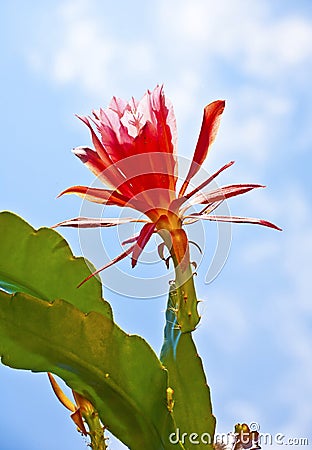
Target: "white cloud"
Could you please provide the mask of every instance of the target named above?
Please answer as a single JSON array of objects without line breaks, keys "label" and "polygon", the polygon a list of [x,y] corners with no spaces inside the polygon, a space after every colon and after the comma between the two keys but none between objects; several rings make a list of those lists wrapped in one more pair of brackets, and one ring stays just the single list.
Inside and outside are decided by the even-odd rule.
[{"label": "white cloud", "polygon": [[96,14],[92,7],[92,3],[82,0],[75,2],[69,0],[54,11],[51,17],[47,14],[43,19],[48,29],[52,22],[57,31],[57,39],[51,42],[44,35],[39,37],[35,47],[29,51],[28,60],[34,69],[46,73],[51,80],[60,84],[69,84],[81,86],[85,92],[91,94],[104,94],[111,95],[116,88],[115,83],[118,78],[127,73],[134,77],[138,74],[146,73],[153,69],[153,62],[149,45],[140,38],[127,40],[111,33],[107,29],[107,19],[103,13]]},{"label": "white cloud", "polygon": [[[194,114],[198,115],[198,111],[200,111],[199,115],[202,113],[201,108],[198,108],[198,103],[193,101],[196,97],[196,94],[200,85],[200,75],[193,70],[189,68],[184,68],[184,70],[179,74],[178,83],[176,79],[168,83],[168,87],[166,90],[170,93],[170,97],[173,103],[175,111],[179,113],[178,127],[181,122],[187,121],[188,118]],[[198,124],[198,130],[200,125]]]},{"label": "white cloud", "polygon": [[169,22],[168,18],[175,17],[174,21],[170,21],[170,27],[165,28],[165,32],[172,36],[175,43],[179,40],[184,44],[180,48],[187,46],[189,53],[195,52],[198,57],[205,56],[223,58],[239,68],[258,77],[284,76],[286,70],[294,71],[309,61],[312,55],[312,51],[310,43],[312,38],[312,21],[300,15],[274,14],[268,2],[255,1],[251,4],[243,0],[234,0],[230,2],[223,0],[216,2],[212,0],[177,0],[169,3],[162,2],[162,15],[164,26]]},{"label": "white cloud", "polygon": [[[258,79],[268,79],[280,83],[284,81],[288,82],[301,76],[304,68],[307,73],[307,64],[311,66],[312,51],[310,43],[312,39],[312,20],[301,15],[279,14],[273,12],[269,3],[256,0],[251,4],[243,0],[221,0],[217,2],[210,0],[176,0],[169,2],[162,0],[154,13],[154,28],[152,33],[142,33],[139,26],[138,33],[132,33],[130,24],[126,33],[120,33],[118,27],[109,27],[109,11],[103,9],[100,2],[82,0],[75,2],[68,0],[50,15],[46,14],[43,18],[44,27],[39,28],[40,32],[35,44],[29,52],[29,60],[33,67],[47,73],[54,81],[61,83],[78,83],[88,92],[102,93],[102,86],[114,87],[114,79],[120,80],[127,76],[131,78],[138,76],[152,78],[155,73],[165,73],[167,83],[171,81],[175,97],[181,96],[181,104],[185,99],[185,85],[193,94],[197,93],[202,84],[217,82],[214,64],[220,62],[227,62],[241,75],[248,74]],[[261,133],[261,125],[254,116],[246,126],[249,133]],[[285,99],[277,97],[271,104],[276,113],[285,107]],[[49,41],[46,29],[52,29],[56,38]],[[196,96],[192,95],[188,100],[188,105],[192,105]],[[202,71],[204,65],[210,69],[204,76]]]},{"label": "white cloud", "polygon": [[[176,83],[183,99],[184,85],[180,82],[181,74],[192,69],[197,76],[197,83],[189,102],[196,111],[203,106],[202,95],[208,93],[207,101],[213,95],[225,97],[228,101],[224,122],[226,129],[218,138],[219,156],[229,154],[230,158],[242,155],[246,161],[256,164],[258,170],[266,166],[276,153],[272,149],[280,147],[280,143],[297,118],[295,114],[299,92],[305,92],[305,97],[311,97],[309,74],[312,68],[312,17],[285,11],[276,13],[269,2],[236,0],[230,2],[223,0],[218,2],[206,0],[177,0],[170,2],[161,2],[161,28],[168,52],[179,68],[179,75]],[[236,79],[230,80],[233,75]]]},{"label": "white cloud", "polygon": [[[67,0],[50,15],[45,16],[36,42],[28,53],[28,59],[33,68],[43,73],[56,83],[72,85],[93,96],[108,97],[119,93],[123,85],[141,83],[142,91],[158,82],[165,82],[167,92],[173,100],[181,129],[195,117],[200,117],[203,106],[216,95],[229,100],[225,117],[226,129],[218,139],[218,146],[222,148],[221,157],[240,155],[263,168],[272,156],[272,148],[281,136],[282,129],[289,124],[294,113],[296,101],[293,90],[288,87],[299,80],[309,81],[305,74],[312,65],[312,20],[299,14],[295,15],[286,12],[278,14],[272,11],[269,2],[255,1],[251,4],[243,0],[221,0],[217,2],[210,0],[174,0],[170,2],[162,0],[153,14],[154,29],[149,33],[142,23],[136,33],[132,33],[132,25],[123,33],[115,26],[109,27],[109,11],[103,10],[99,1]],[[227,70],[221,66],[225,63],[229,65],[229,77],[234,72],[241,79],[236,83],[226,79]],[[54,38],[50,39],[44,30],[53,28]],[[197,124],[193,121],[194,137],[192,142],[196,142]],[[219,80],[221,72],[224,79],[223,85]]]},{"label": "white cloud", "polygon": [[285,16],[275,21],[264,22],[256,24],[250,29],[251,33],[250,38],[246,40],[245,55],[245,69],[253,74],[271,77],[272,76],[281,76],[283,79],[287,73],[288,77],[290,72],[296,72],[298,68],[303,69],[304,65],[309,62],[311,64],[312,51],[310,43],[312,39],[312,22],[302,17],[289,17]]},{"label": "white cloud", "polygon": [[294,97],[288,92],[277,92],[260,87],[254,84],[250,84],[236,89],[231,92],[225,115],[223,128],[217,143],[222,144],[222,155],[228,155],[226,157],[239,159],[241,156],[251,170],[259,173],[270,161],[275,160],[277,152],[272,150],[276,147],[279,147],[281,142],[284,137],[285,127],[289,124],[294,113]]},{"label": "white cloud", "polygon": [[[216,1],[198,0],[178,0],[170,2],[162,1],[161,6],[161,18],[163,38],[173,59],[180,66],[179,75],[191,67],[201,75],[198,79],[196,89],[192,90],[193,98],[189,103],[198,109],[202,100],[200,93],[212,92],[228,99],[227,109],[224,120],[226,128],[218,139],[218,147],[222,149],[219,155],[242,155],[247,161],[258,165],[257,170],[265,167],[275,154],[271,149],[278,147],[287,129],[291,127],[295,112],[298,92],[305,89],[306,95],[310,96],[309,81],[308,75],[312,67],[312,18],[286,11],[276,13],[269,2],[236,0],[229,2],[225,0]],[[231,80],[232,75],[238,79]]]}]

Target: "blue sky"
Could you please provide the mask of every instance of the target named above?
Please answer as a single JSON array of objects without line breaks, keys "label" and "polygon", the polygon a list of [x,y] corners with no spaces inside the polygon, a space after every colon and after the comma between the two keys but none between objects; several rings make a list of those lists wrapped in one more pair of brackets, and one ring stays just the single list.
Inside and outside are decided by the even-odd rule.
[{"label": "blue sky", "polygon": [[[251,193],[228,204],[232,214],[260,217],[273,221],[284,229],[283,234],[256,226],[237,225],[232,227],[232,244],[225,267],[212,283],[204,283],[218,233],[215,225],[208,223],[198,232],[206,250],[196,278],[199,297],[203,300],[201,325],[194,335],[206,369],[220,432],[228,432],[237,421],[259,422],[263,432],[282,433],[287,437],[309,437],[311,443],[312,403],[311,364],[312,310],[310,287],[312,243],[311,216],[311,151],[312,91],[311,87],[312,51],[312,6],[310,1],[227,0],[173,0],[114,2],[95,0],[29,1],[2,1],[1,10],[1,119],[2,137],[1,209],[11,210],[23,216],[36,227],[49,226],[78,214],[84,205],[75,197],[56,199],[56,194],[72,184],[91,184],[94,178],[70,152],[73,147],[90,143],[87,131],[75,117],[74,112],[87,114],[94,108],[105,107],[113,95],[128,98],[141,97],[146,89],[164,82],[166,94],[174,104],[178,125],[180,155],[189,160],[195,147],[204,105],[216,99],[226,99],[227,105],[216,142],[204,168],[210,173],[234,158],[236,163],[219,182],[253,182],[266,184],[267,189]],[[0,394],[2,399],[0,417],[1,438],[4,450],[51,450],[57,448],[85,449],[86,445],[61,407],[52,395],[45,376],[0,367]],[[126,331],[143,335],[158,353],[161,345],[165,296],[142,300],[131,298],[125,282],[119,294],[109,288],[109,276],[104,274],[105,296],[112,304],[116,320]],[[98,266],[103,263],[102,254],[86,245],[86,235],[80,236],[72,229],[61,233],[67,237],[75,253],[87,256]],[[121,267],[130,285],[136,277],[147,277],[149,264],[141,264],[131,273],[126,260]],[[113,254],[112,235],[107,233],[106,250]],[[113,450],[125,448],[111,439]],[[166,275],[163,267],[157,265],[157,273]],[[111,215],[121,213],[113,209]]]}]

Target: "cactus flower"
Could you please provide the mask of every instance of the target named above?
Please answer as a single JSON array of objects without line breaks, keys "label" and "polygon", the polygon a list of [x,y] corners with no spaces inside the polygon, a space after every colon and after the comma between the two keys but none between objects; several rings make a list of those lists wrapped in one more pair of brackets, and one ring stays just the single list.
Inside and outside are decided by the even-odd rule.
[{"label": "cactus flower", "polygon": [[[179,268],[181,274],[188,272],[184,279],[190,278],[188,240],[183,226],[201,220],[253,223],[279,229],[274,224],[260,219],[242,217],[224,216],[212,214],[224,200],[264,186],[257,184],[233,184],[206,191],[205,189],[220,173],[232,165],[233,161],[226,164],[197,187],[191,186],[191,181],[205,160],[217,133],[219,122],[226,103],[222,100],[214,101],[205,107],[199,136],[193,157],[186,177],[179,191],[177,187],[178,176],[177,157],[177,135],[176,122],[171,102],[164,96],[163,87],[157,86],[152,92],[148,91],[139,102],[133,99],[129,102],[113,97],[107,109],[94,111],[92,117],[77,116],[90,129],[93,147],[77,147],[72,152],[106,185],[105,189],[82,186],[74,186],[64,190],[61,194],[76,194],[90,201],[105,205],[112,205],[132,208],[144,214],[144,218],[139,220],[132,218],[87,218],[79,217],[61,222],[56,226],[91,227],[109,227],[128,222],[138,221],[144,224],[139,234],[125,241],[125,245],[131,244],[125,251],[92,275],[130,255],[133,268],[153,233],[159,233],[169,250],[176,269]],[[187,213],[190,207],[198,204],[201,210],[191,214]]]},{"label": "cactus flower", "polygon": [[[73,193],[93,202],[101,204],[133,208],[145,214],[147,219],[138,221],[144,223],[141,234],[126,243],[133,243],[130,250],[126,250],[122,256],[132,255],[132,266],[135,266],[141,252],[153,233],[168,230],[169,234],[182,234],[182,225],[202,219],[216,221],[254,223],[278,229],[274,224],[263,220],[243,217],[221,216],[211,214],[224,200],[264,186],[257,184],[233,184],[206,192],[202,190],[223,171],[232,165],[233,161],[225,165],[201,184],[186,194],[191,180],[201,167],[216,136],[220,118],[226,102],[218,100],[205,107],[202,125],[192,161],[187,175],[178,194],[176,190],[178,175],[176,152],[177,148],[177,137],[176,122],[171,102],[165,96],[162,87],[157,86],[152,92],[148,91],[140,101],[133,99],[128,103],[114,96],[107,110],[93,111],[93,118],[77,116],[89,127],[94,148],[78,147],[72,151],[97,177],[111,189],[100,189],[83,186],[73,186],[63,191],[60,195]],[[57,226],[96,227],[108,227],[138,220],[131,218],[112,219],[76,218],[62,222]],[[203,205],[203,209],[198,213],[186,215],[186,211],[192,205]],[[182,260],[186,249],[176,248],[177,260]],[[180,244],[187,241],[180,237]],[[94,131],[92,124],[96,127],[98,134]],[[121,259],[119,255],[114,262]]]}]

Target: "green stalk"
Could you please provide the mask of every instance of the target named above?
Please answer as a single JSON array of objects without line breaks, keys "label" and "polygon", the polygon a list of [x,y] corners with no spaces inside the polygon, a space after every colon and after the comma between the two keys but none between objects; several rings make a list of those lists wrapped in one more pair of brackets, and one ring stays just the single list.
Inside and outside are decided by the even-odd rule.
[{"label": "green stalk", "polygon": [[[198,303],[195,290],[193,276],[190,276],[191,266],[183,273],[180,267],[176,265],[176,283],[171,285],[166,313],[166,323],[164,333],[164,341],[160,357],[161,361],[168,371],[169,377],[169,386],[173,389],[172,402],[172,412],[176,427],[176,435],[180,445],[184,450],[197,449],[213,450],[213,443],[215,428],[215,418],[212,413],[212,407],[209,389],[201,360],[197,352],[191,333],[198,321],[194,320],[195,315],[194,311]],[[191,331],[184,331],[188,326]]]},{"label": "green stalk", "polygon": [[171,310],[174,314],[172,318],[175,328],[183,333],[194,331],[200,319],[197,309],[198,303],[190,261],[189,252],[189,245],[186,234],[182,228],[170,229],[165,229],[158,231],[162,238],[170,253],[175,269],[175,277],[174,288],[171,292],[170,305]]},{"label": "green stalk", "polygon": [[175,258],[173,257],[175,265],[175,273],[176,277],[175,282],[175,292],[173,293],[173,297],[171,301],[173,309],[176,314],[177,327],[182,333],[194,331],[200,319],[197,308],[198,302],[194,284],[192,269],[190,264],[188,264],[186,269],[182,270],[181,264],[176,264]]},{"label": "green stalk", "polygon": [[104,436],[104,428],[100,422],[98,414],[96,410],[90,411],[92,410],[84,410],[82,413],[83,418],[87,424],[89,429],[88,434],[91,440],[90,447],[94,450],[107,450],[108,448],[106,444],[106,440]]}]

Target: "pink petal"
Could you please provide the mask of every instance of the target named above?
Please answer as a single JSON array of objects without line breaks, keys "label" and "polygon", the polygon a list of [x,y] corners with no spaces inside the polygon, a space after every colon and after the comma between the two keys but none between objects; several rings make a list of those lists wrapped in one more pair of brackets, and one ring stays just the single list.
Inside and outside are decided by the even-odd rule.
[{"label": "pink petal", "polygon": [[152,93],[148,93],[151,107],[155,117],[155,124],[157,128],[160,138],[163,144],[162,147],[162,151],[171,153],[176,154],[177,146],[177,128],[175,116],[173,106],[170,100],[166,98],[164,93],[163,86],[157,86]]},{"label": "pink petal", "polygon": [[102,181],[111,187],[119,186],[121,178],[121,174],[116,174],[116,170],[113,166],[107,167],[99,156],[97,152],[92,149],[88,147],[84,147],[80,146],[73,149],[73,153],[90,169],[92,173],[96,175]]},{"label": "pink petal", "polygon": [[135,245],[134,245],[131,262],[133,268],[136,265],[139,257],[147,243],[154,232],[156,227],[156,223],[148,223],[143,226],[143,227],[138,237]]},{"label": "pink petal", "polygon": [[202,214],[192,214],[187,216],[186,215],[185,219],[192,218],[199,220],[201,219],[203,220],[218,221],[222,222],[243,223],[256,224],[272,228],[281,231],[283,230],[274,224],[268,221],[256,218],[252,218],[235,216],[218,216]]},{"label": "pink petal", "polygon": [[209,214],[210,214],[222,204],[224,200],[220,200],[222,201],[215,202],[204,207],[200,212],[196,213],[193,213],[196,215],[197,219],[188,219],[186,218],[190,216],[185,216],[184,215],[185,211],[190,207],[188,206],[187,206],[180,211],[181,215],[184,216],[183,218],[182,220],[184,225],[187,225],[192,224],[197,222],[202,214],[208,215]]},{"label": "pink petal", "polygon": [[183,196],[183,195],[186,190],[191,179],[198,171],[200,167],[204,161],[208,153],[209,149],[215,138],[219,125],[220,117],[224,110],[225,106],[225,101],[218,100],[207,105],[204,110],[204,114],[201,128],[197,144],[195,150],[192,162],[188,173],[179,193],[179,197]]},{"label": "pink petal", "polygon": [[255,184],[233,184],[216,189],[211,191],[207,193],[197,193],[188,203],[189,206],[199,204],[213,204],[211,203],[222,201],[228,198],[246,193],[256,188],[262,188],[266,186]]},{"label": "pink petal", "polygon": [[204,208],[198,213],[200,214],[210,214],[221,205],[224,200],[221,200],[210,204]]},{"label": "pink petal", "polygon": [[[199,213],[200,214],[209,214],[221,205],[221,203],[225,200],[221,200],[216,202],[210,203],[203,208]],[[183,217],[185,213],[192,205],[186,205],[185,207],[180,210],[180,216],[182,216]]]},{"label": "pink petal", "polygon": [[140,233],[137,233],[135,234],[123,241],[122,242],[122,243],[120,244],[125,245],[132,243],[137,242],[138,236],[139,238]]},{"label": "pink petal", "polygon": [[131,206],[128,198],[122,195],[115,191],[105,189],[91,188],[84,186],[72,186],[59,194],[58,197],[59,197],[65,194],[75,194],[85,199],[95,203],[111,205],[119,206],[123,207],[124,206]]},{"label": "pink petal", "polygon": [[53,226],[52,229],[60,226],[65,227],[89,228],[104,227],[110,227],[128,223],[135,222],[145,223],[149,221],[145,220],[140,220],[133,218],[92,218],[79,217],[63,221]]},{"label": "pink petal", "polygon": [[[102,165],[98,167],[100,169],[104,166],[105,174],[105,180],[110,186],[114,186],[120,188],[118,189],[123,189],[123,193],[129,194],[130,191],[127,185],[126,180],[122,173],[116,169],[116,168],[113,164],[114,161],[111,159],[105,148],[95,133],[87,117],[76,115],[83,123],[87,125],[91,133],[92,141],[96,152],[98,156],[102,161]],[[89,152],[82,152],[81,147],[78,147],[78,152],[73,151],[80,159],[85,160],[84,163],[86,163],[91,157],[90,165],[94,166],[94,162],[99,161]]]},{"label": "pink petal", "polygon": [[95,133],[92,127],[88,118],[84,116],[81,116],[77,115],[75,116],[83,122],[83,123],[87,125],[91,133],[91,136],[94,147],[99,156],[102,160],[106,167],[106,168],[113,164],[113,162],[110,158],[104,147]]},{"label": "pink petal", "polygon": [[134,247],[134,245],[128,248],[128,249],[116,257],[108,263],[102,267],[91,274],[78,285],[77,288],[81,287],[84,283],[102,271],[120,261],[123,259],[133,251]]},{"label": "pink petal", "polygon": [[[223,171],[234,164],[234,161],[232,161],[223,166],[206,180],[202,183],[196,188],[188,194],[186,195],[173,200],[170,205],[169,209],[174,212],[177,213],[180,208],[187,200],[193,196],[199,191],[205,187],[210,183]],[[180,210],[180,213],[183,215],[186,210],[191,206],[191,204]]]},{"label": "pink petal", "polygon": [[226,164],[223,166],[206,180],[202,183],[196,188],[184,197],[184,198],[188,199],[190,198],[205,187],[215,179],[220,173],[228,168],[234,164],[234,161],[230,161],[230,162]]},{"label": "pink petal", "polygon": [[167,169],[167,173],[170,175],[172,183],[170,189],[175,191],[177,176],[177,163],[176,159],[177,143],[177,128],[175,116],[172,103],[165,97],[163,90],[163,86],[157,86],[152,93],[150,97],[151,101],[151,105],[156,119],[156,123],[157,133],[160,144],[160,151],[169,154],[166,159]]},{"label": "pink petal", "polygon": [[[129,135],[127,127],[121,121],[122,117],[120,117],[118,112],[110,108],[104,110],[100,108],[100,116],[98,120],[93,120],[97,127],[97,128],[101,135],[102,144],[103,144],[112,161],[116,162],[123,158],[127,157],[129,153],[128,148],[133,143],[133,137]],[[128,108],[125,109],[128,111]]]}]

